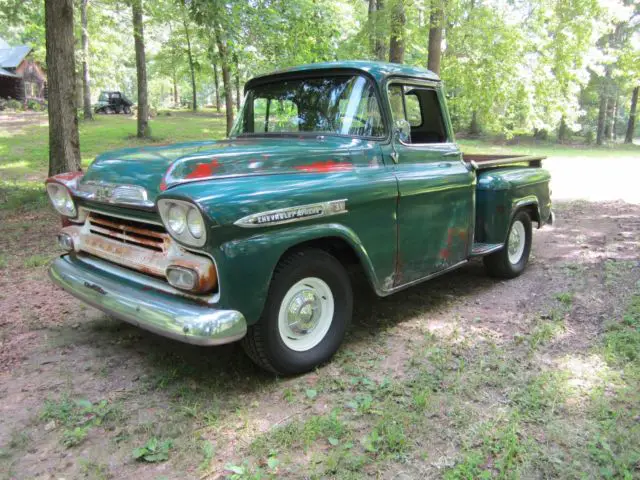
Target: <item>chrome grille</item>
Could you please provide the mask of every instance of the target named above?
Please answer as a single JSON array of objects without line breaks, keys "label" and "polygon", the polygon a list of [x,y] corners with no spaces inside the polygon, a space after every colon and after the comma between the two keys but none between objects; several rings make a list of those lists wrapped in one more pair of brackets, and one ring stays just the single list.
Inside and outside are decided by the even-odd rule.
[{"label": "chrome grille", "polygon": [[122,243],[157,252],[166,253],[169,245],[170,237],[163,226],[151,224],[133,220],[123,219],[93,212],[88,215],[88,221],[89,231],[93,234],[108,238]]}]

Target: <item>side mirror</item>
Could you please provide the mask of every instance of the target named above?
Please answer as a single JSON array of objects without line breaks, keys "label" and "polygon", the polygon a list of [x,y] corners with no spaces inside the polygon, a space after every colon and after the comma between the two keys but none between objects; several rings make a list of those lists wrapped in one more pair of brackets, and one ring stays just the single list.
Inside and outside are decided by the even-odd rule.
[{"label": "side mirror", "polygon": [[398,141],[402,143],[410,143],[411,133],[411,127],[409,122],[405,119],[394,120],[393,127],[393,134],[394,140]]}]

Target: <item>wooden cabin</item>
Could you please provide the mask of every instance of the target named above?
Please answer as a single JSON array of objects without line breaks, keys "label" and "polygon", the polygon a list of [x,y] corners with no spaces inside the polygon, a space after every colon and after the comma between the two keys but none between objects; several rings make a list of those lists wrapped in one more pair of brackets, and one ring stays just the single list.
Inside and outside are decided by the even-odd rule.
[{"label": "wooden cabin", "polygon": [[40,103],[45,103],[47,96],[47,79],[43,68],[33,59],[32,52],[32,48],[27,45],[11,46],[0,37],[0,97],[7,99],[10,98],[16,99],[24,103],[30,100],[34,100]]}]

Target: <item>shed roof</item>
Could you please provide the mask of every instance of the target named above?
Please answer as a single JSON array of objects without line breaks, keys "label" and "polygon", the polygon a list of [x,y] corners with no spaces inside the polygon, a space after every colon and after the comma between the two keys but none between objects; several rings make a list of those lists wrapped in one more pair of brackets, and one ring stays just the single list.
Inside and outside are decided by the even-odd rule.
[{"label": "shed roof", "polygon": [[6,70],[2,68],[0,68],[0,76],[15,78],[19,78],[19,76]]},{"label": "shed roof", "polygon": [[0,48],[0,68],[17,68],[26,56],[30,53],[32,49],[27,45],[22,45],[6,48]]}]

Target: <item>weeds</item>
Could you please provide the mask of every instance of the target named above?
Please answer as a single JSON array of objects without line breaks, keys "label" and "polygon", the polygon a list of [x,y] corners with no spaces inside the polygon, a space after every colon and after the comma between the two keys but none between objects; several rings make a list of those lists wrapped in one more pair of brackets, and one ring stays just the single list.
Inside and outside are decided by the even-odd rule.
[{"label": "weeds", "polygon": [[45,405],[40,415],[40,419],[45,422],[50,422],[54,428],[58,425],[64,426],[61,441],[65,447],[70,448],[81,444],[87,436],[90,429],[94,427],[102,425],[107,422],[113,421],[120,417],[120,412],[118,408],[106,400],[103,400],[97,403],[93,403],[86,399],[72,400],[66,396],[58,401],[46,400]]},{"label": "weeds", "polygon": [[169,452],[173,446],[173,440],[167,440],[160,442],[157,438],[153,437],[146,442],[144,446],[134,449],[132,455],[135,460],[151,463],[162,462],[168,460],[169,456]]}]

